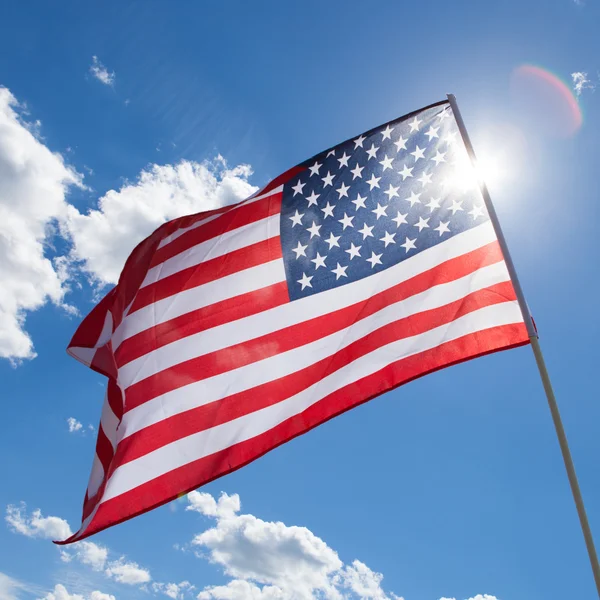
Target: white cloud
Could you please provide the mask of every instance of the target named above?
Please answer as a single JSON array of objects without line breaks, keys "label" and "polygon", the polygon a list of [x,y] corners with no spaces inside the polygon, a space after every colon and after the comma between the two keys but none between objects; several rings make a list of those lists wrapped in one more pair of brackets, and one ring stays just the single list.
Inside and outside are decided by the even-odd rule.
[{"label": "white cloud", "polygon": [[287,600],[292,598],[289,593],[284,592],[279,588],[275,586],[263,586],[262,588],[250,582],[243,580],[234,580],[223,586],[211,586],[206,588],[197,595],[198,600]]},{"label": "white cloud", "polygon": [[[108,562],[109,552],[108,548],[87,540],[83,540],[60,549],[61,560],[68,563],[74,560],[93,569],[98,572],[102,572],[107,577],[123,584],[132,585],[142,585],[151,581],[150,571],[131,561],[127,561],[124,557]],[[39,509],[32,512],[31,517],[27,515],[25,502],[19,506],[11,505],[7,506],[5,519],[9,527],[13,532],[30,537],[58,540],[65,539],[73,534],[66,520],[54,516],[43,517]],[[182,590],[186,588],[184,584]]]},{"label": "white cloud", "polygon": [[[39,135],[41,123],[26,120],[16,99],[8,89],[0,87],[0,282],[0,356],[14,363],[37,356],[32,342],[24,327],[26,314],[51,301],[72,314],[77,310],[65,303],[64,298],[69,290],[68,281],[77,275],[80,267],[96,282],[102,284],[115,283],[127,256],[138,243],[166,220],[231,203],[247,197],[256,189],[247,182],[252,169],[246,165],[229,168],[222,156],[204,164],[186,160],[174,165],[149,165],[135,181],[125,183],[120,189],[107,192],[98,202],[97,208],[82,215],[65,197],[72,187],[84,188],[82,175],[67,165],[60,154],[51,152]],[[61,235],[73,247],[67,256],[59,256],[51,260],[45,254],[55,235]]]},{"label": "white cloud", "polygon": [[8,89],[0,87],[0,282],[0,358],[8,358],[15,362],[36,357],[32,342],[23,327],[26,311],[36,310],[49,301],[61,306],[67,289],[64,270],[59,263],[54,263],[45,256],[45,247],[52,234],[52,223],[66,217],[65,195],[72,186],[82,186],[82,177],[66,164],[60,154],[52,153],[36,135],[40,125],[23,120],[18,102]]},{"label": "white cloud", "polygon": [[193,492],[188,495],[189,504],[188,509],[216,519],[215,526],[194,537],[191,544],[207,550],[210,561],[223,567],[225,573],[233,578],[227,585],[206,587],[197,598],[201,600],[235,600],[243,598],[294,600],[310,600],[321,598],[336,600],[352,597],[376,600],[388,600],[389,596],[381,588],[382,575],[374,572],[360,561],[344,566],[337,553],[305,527],[288,526],[281,522],[267,522],[249,514],[240,514],[240,500],[237,494],[232,495],[222,494],[218,501],[206,493]]},{"label": "white cloud", "polygon": [[87,598],[80,594],[70,594],[62,584],[57,584],[52,592],[47,593],[41,600],[115,600],[115,596],[97,591],[93,591]]},{"label": "white cloud", "polygon": [[[480,595],[482,594],[479,594],[474,597],[467,599],[470,600],[500,600],[494,596],[486,594]],[[440,598],[440,600],[457,600],[454,598]]]},{"label": "white cloud", "polygon": [[106,564],[108,557],[108,548],[85,540],[73,544],[64,549],[61,549],[61,559],[65,562],[70,562],[74,559],[81,563],[89,566],[96,571],[102,571]]},{"label": "white cloud", "polygon": [[32,512],[31,517],[23,514],[26,510],[26,505],[22,502],[20,506],[11,505],[7,506],[5,519],[10,529],[14,532],[30,537],[58,540],[68,538],[72,533],[67,521],[56,516],[43,517],[39,509]]},{"label": "white cloud", "polygon": [[366,565],[360,561],[354,560],[351,566],[345,566],[339,577],[339,584],[355,593],[360,598],[366,598],[374,600],[385,600],[387,597],[381,588],[382,574],[374,572]]},{"label": "white cloud", "polygon": [[70,434],[81,430],[83,426],[81,422],[80,422],[76,419],[70,416],[67,420],[69,430]]},{"label": "white cloud", "polygon": [[151,576],[149,571],[141,567],[136,562],[126,562],[123,556],[119,560],[109,563],[104,573],[109,577],[120,583],[131,585],[139,585],[151,581]]},{"label": "white cloud", "polygon": [[588,77],[588,72],[573,72],[571,75],[573,86],[577,96],[580,96],[585,89],[589,89],[594,90],[596,86]]},{"label": "white cloud", "polygon": [[30,593],[36,593],[37,591],[35,587],[18,580],[9,576],[4,573],[0,572],[0,600],[19,600],[22,596],[22,592],[27,594],[28,597]]},{"label": "white cloud", "polygon": [[152,165],[142,172],[135,182],[127,182],[119,191],[111,190],[99,200],[98,208],[82,215],[75,207],[69,206],[67,228],[74,245],[72,257],[75,261],[81,261],[83,267],[94,279],[103,284],[116,283],[125,260],[135,245],[166,221],[180,216],[214,208],[244,199],[257,189],[246,181],[252,170],[246,165],[229,168],[221,156],[214,161],[202,163],[183,161],[175,165]]},{"label": "white cloud", "polygon": [[92,63],[89,69],[90,73],[97,79],[102,83],[109,86],[113,86],[115,81],[116,75],[114,72],[109,72],[108,70],[102,63],[95,54],[92,58]]},{"label": "white cloud", "polygon": [[157,593],[161,593],[174,600],[181,600],[185,598],[189,592],[193,591],[196,588],[188,581],[183,581],[178,584],[174,583],[153,583],[152,586],[153,591]]}]

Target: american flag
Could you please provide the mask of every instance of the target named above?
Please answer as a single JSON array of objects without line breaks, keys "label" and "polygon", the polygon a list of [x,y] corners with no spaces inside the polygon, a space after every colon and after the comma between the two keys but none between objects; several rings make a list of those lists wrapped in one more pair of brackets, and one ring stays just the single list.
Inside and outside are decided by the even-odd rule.
[{"label": "american flag", "polygon": [[386,391],[428,373],[477,356],[528,343],[528,336],[500,248],[473,175],[464,165],[465,150],[448,102],[440,102],[346,141],[289,170],[251,198],[232,206],[166,222],[131,253],[118,283],[80,325],[68,349],[73,356],[109,378],[80,531],[63,543],[73,542],[160,505],[244,465],[323,422]]}]

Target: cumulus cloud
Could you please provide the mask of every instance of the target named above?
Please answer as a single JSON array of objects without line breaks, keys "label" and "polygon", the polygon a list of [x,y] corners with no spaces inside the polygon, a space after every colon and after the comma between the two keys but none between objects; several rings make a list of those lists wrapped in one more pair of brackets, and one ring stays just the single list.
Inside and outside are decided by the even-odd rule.
[{"label": "cumulus cloud", "polygon": [[141,567],[136,562],[127,562],[122,556],[121,558],[108,564],[104,574],[120,583],[131,585],[139,585],[151,581],[151,576],[149,571]]},{"label": "cumulus cloud", "polygon": [[223,586],[211,586],[204,589],[198,596],[198,600],[286,600],[292,597],[276,586],[266,586],[260,587],[250,582],[243,580],[234,580]]},{"label": "cumulus cloud", "polygon": [[206,587],[198,597],[202,600],[235,600],[243,598],[294,600],[361,598],[376,600],[386,600],[390,598],[381,587],[382,575],[374,572],[358,560],[345,567],[337,553],[306,527],[288,526],[281,522],[268,522],[249,514],[239,514],[241,509],[239,496],[223,494],[217,501],[210,494],[193,492],[188,495],[189,509],[215,519],[215,526],[195,536],[191,544],[205,550],[210,561],[221,566],[226,574],[234,578],[227,585]]},{"label": "cumulus cloud", "polygon": [[26,121],[17,100],[8,89],[0,87],[0,281],[0,357],[17,361],[36,357],[32,341],[24,329],[26,311],[36,310],[49,301],[60,306],[67,291],[65,270],[60,262],[54,262],[45,256],[45,250],[52,233],[52,224],[67,217],[65,196],[70,188],[83,186],[81,176],[65,163],[61,155],[50,151],[38,137],[39,124]]},{"label": "cumulus cloud", "polygon": [[571,75],[574,90],[577,96],[580,96],[583,91],[587,89],[593,90],[596,86],[588,77],[588,72],[573,72]]},{"label": "cumulus cloud", "polygon": [[80,422],[76,419],[70,416],[67,420],[69,432],[72,433],[77,432],[82,430],[83,426],[81,422]]},{"label": "cumulus cloud", "polygon": [[[115,283],[127,256],[138,243],[166,220],[239,201],[256,191],[247,181],[252,169],[246,165],[230,168],[222,157],[202,163],[185,160],[173,165],[149,165],[134,181],[126,182],[120,189],[107,192],[98,202],[96,208],[84,213],[68,202],[67,195],[72,188],[85,188],[82,175],[66,164],[62,156],[49,150],[40,136],[41,123],[26,120],[16,99],[8,89],[0,87],[0,279],[3,285],[0,289],[0,356],[15,363],[36,357],[33,343],[25,328],[25,315],[49,302],[75,314],[77,310],[64,301],[71,281],[83,270],[92,280],[101,285]],[[58,234],[72,247],[65,256],[47,257],[47,251]]]},{"label": "cumulus cloud", "polygon": [[[132,561],[127,561],[124,556],[116,560],[109,561],[109,549],[94,542],[84,540],[60,549],[61,561],[69,563],[74,561],[87,566],[122,584],[131,585],[142,585],[150,582],[152,578],[149,570]],[[15,533],[34,538],[53,539],[65,539],[73,534],[66,520],[53,516],[43,517],[39,508],[28,515],[25,503],[21,503],[19,506],[9,505],[6,511],[5,519],[9,528]],[[186,589],[187,581],[179,585],[182,592]],[[91,600],[102,600],[101,595],[96,598],[92,597]]]},{"label": "cumulus cloud", "polygon": [[115,600],[115,596],[98,591],[94,591],[86,597],[80,594],[70,594],[62,584],[57,584],[52,592],[47,593],[41,600]]},{"label": "cumulus cloud", "polygon": [[102,62],[101,62],[95,54],[92,58],[92,63],[89,69],[90,73],[98,80],[105,85],[109,86],[113,86],[115,81],[116,76],[115,72],[109,72]]},{"label": "cumulus cloud", "polygon": [[[61,549],[61,559],[65,562],[70,562],[76,560],[81,563],[89,566],[96,571],[102,571],[106,564],[108,557],[108,549],[98,544],[84,540],[71,545],[66,549]],[[57,539],[66,539],[64,538],[54,538]]]},{"label": "cumulus cloud", "polygon": [[[482,594],[477,595],[467,600],[500,600],[494,596],[486,594],[480,595]],[[440,598],[440,600],[456,600],[456,598]]]},{"label": "cumulus cloud", "polygon": [[183,581],[179,583],[152,583],[152,590],[157,593],[161,593],[174,600],[183,600],[189,592],[193,591],[196,588],[188,581]]},{"label": "cumulus cloud", "polygon": [[175,165],[152,165],[142,172],[136,181],[128,182],[117,191],[112,189],[99,200],[97,208],[82,215],[73,205],[68,208],[67,228],[74,245],[72,258],[81,263],[85,271],[101,284],[116,283],[125,260],[135,245],[166,221],[180,216],[214,208],[242,200],[257,190],[246,181],[252,172],[247,164],[230,168],[221,156],[214,161],[201,163],[183,161]]},{"label": "cumulus cloud", "polygon": [[35,537],[47,539],[65,539],[73,534],[66,520],[53,516],[43,517],[39,509],[33,511],[31,515],[27,517],[26,510],[26,505],[22,502],[19,506],[9,505],[6,511],[5,519],[10,529],[14,532],[30,537]]}]

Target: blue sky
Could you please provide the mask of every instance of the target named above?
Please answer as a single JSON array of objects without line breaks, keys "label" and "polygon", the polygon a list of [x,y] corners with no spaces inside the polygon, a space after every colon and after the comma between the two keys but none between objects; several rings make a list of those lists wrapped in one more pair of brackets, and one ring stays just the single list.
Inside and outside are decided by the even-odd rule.
[{"label": "blue sky", "polygon": [[[100,534],[65,555],[48,540],[76,527],[92,460],[104,380],[66,355],[65,348],[79,321],[114,280],[132,246],[165,220],[243,197],[289,167],[350,136],[455,93],[479,154],[499,169],[489,184],[538,328],[563,415],[592,527],[600,533],[599,418],[596,375],[598,327],[597,156],[600,109],[598,92],[600,4],[595,0],[399,3],[322,2],[80,2],[55,3],[4,2],[0,10],[0,178],[0,390],[4,412],[0,427],[0,504],[7,518],[0,530],[0,598],[103,599],[112,598],[289,598],[280,594],[295,588],[300,598],[361,598],[545,600],[594,597],[593,581],[547,406],[529,347],[498,354],[427,376],[343,415],[193,495]],[[584,120],[560,110],[565,94],[524,65],[534,65],[556,75],[573,88]],[[291,572],[306,582],[300,593]]]}]

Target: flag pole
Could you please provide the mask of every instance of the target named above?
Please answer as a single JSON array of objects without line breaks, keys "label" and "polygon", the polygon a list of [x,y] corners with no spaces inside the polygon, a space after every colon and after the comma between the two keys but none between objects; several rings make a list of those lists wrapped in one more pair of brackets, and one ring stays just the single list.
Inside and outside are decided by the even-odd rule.
[{"label": "flag pole", "polygon": [[[523,316],[545,392],[562,454],[585,542],[595,581],[598,594],[600,598],[600,566],[585,508],[567,439],[557,403],[541,349],[537,332],[535,327],[509,251],[494,207],[486,184],[482,177],[478,177],[481,192],[492,224],[502,251],[509,274],[512,281],[521,311]],[[459,130],[473,167],[477,165],[476,156],[454,95],[449,93],[447,97],[451,107]]]}]

